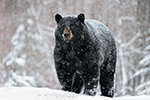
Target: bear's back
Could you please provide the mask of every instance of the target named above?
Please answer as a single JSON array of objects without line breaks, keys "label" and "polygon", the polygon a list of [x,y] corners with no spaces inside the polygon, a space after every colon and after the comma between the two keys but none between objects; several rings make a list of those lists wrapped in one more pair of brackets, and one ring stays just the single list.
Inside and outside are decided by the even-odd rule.
[{"label": "bear's back", "polygon": [[85,22],[86,25],[89,30],[89,32],[93,35],[94,35],[98,38],[102,40],[101,37],[105,37],[106,40],[108,36],[109,37],[111,37],[108,39],[113,38],[112,34],[108,27],[102,23],[96,20],[91,19],[87,19]]},{"label": "bear's back", "polygon": [[113,35],[107,26],[100,22],[96,20],[91,19],[87,19],[86,21],[85,19],[85,23],[88,30],[88,33],[93,37],[92,41],[93,40],[99,43],[100,48],[101,52],[106,54],[107,56],[107,52],[108,53],[112,50],[116,48],[115,43],[114,37]]}]

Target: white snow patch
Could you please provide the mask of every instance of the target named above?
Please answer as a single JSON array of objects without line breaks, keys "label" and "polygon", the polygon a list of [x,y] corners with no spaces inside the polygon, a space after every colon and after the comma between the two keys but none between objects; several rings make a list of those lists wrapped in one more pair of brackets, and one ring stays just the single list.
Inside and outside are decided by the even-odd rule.
[{"label": "white snow patch", "polygon": [[146,100],[150,100],[150,96],[134,96],[118,97],[111,98],[100,96],[89,96],[78,94],[67,92],[66,92],[59,90],[54,90],[46,88],[37,88],[29,87],[31,88],[27,87],[2,87],[4,88],[0,88],[0,100],[142,100],[142,99]]},{"label": "white snow patch", "polygon": [[25,28],[26,27],[22,24],[21,23],[18,27],[17,31],[15,32],[18,33],[22,32]]},{"label": "white snow patch", "polygon": [[82,95],[78,97],[77,97],[74,99],[72,100],[113,100],[115,99],[107,97],[99,96],[90,96]]},{"label": "white snow patch", "polygon": [[26,60],[21,58],[17,58],[16,60],[15,58],[15,62],[21,66],[25,66],[24,65],[26,61]]},{"label": "white snow patch", "polygon": [[78,95],[74,93],[70,93],[57,90],[53,90],[45,88],[32,88],[24,87],[20,88],[16,87],[14,88],[0,88],[0,100],[69,100],[73,99]]},{"label": "white snow patch", "polygon": [[114,99],[116,100],[150,100],[150,96],[126,96],[122,97],[118,97]]},{"label": "white snow patch", "polygon": [[34,26],[34,21],[30,18],[28,18],[27,21],[28,24],[32,26],[33,24]]}]

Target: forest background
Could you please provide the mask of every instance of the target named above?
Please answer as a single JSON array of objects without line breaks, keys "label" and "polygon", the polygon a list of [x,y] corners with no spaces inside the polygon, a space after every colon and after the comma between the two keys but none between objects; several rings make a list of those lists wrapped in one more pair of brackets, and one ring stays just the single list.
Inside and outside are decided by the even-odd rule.
[{"label": "forest background", "polygon": [[150,28],[150,0],[0,0],[0,87],[8,86],[27,87],[46,87],[54,89],[60,89],[60,85],[58,81],[54,66],[53,52],[55,39],[54,38],[54,32],[56,27],[56,23],[53,16],[57,13],[61,14],[62,16],[71,15],[77,15],[82,12],[84,13],[86,18],[91,19],[95,19],[100,21],[110,28],[116,40],[118,57],[117,60],[116,72],[115,91],[115,96],[130,95],[140,95],[144,94],[149,95],[150,93]]}]

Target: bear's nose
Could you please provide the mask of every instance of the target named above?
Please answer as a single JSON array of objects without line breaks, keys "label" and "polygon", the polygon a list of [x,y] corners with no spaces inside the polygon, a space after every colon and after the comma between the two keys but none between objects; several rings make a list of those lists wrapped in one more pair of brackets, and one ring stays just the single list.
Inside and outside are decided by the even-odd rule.
[{"label": "bear's nose", "polygon": [[65,32],[64,35],[65,38],[69,38],[70,36],[69,37],[69,32]]}]

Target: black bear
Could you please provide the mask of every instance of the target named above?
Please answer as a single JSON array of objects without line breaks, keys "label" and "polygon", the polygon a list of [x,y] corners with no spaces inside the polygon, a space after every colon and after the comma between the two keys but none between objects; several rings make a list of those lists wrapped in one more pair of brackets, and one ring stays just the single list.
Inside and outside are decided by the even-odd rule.
[{"label": "black bear", "polygon": [[55,66],[59,81],[62,87],[62,90],[74,92],[79,93],[81,92],[81,89],[83,89],[83,93],[89,95],[95,95],[97,92],[97,88],[100,87],[102,95],[104,96],[113,97],[114,91],[114,78],[116,62],[116,47],[114,38],[110,31],[105,25],[98,21],[90,19],[85,21],[85,17],[83,13],[82,13],[77,16],[72,16],[62,17],[61,15],[57,14],[55,16],[55,20],[57,23],[57,27],[55,31],[55,37],[56,41],[54,51]]}]

